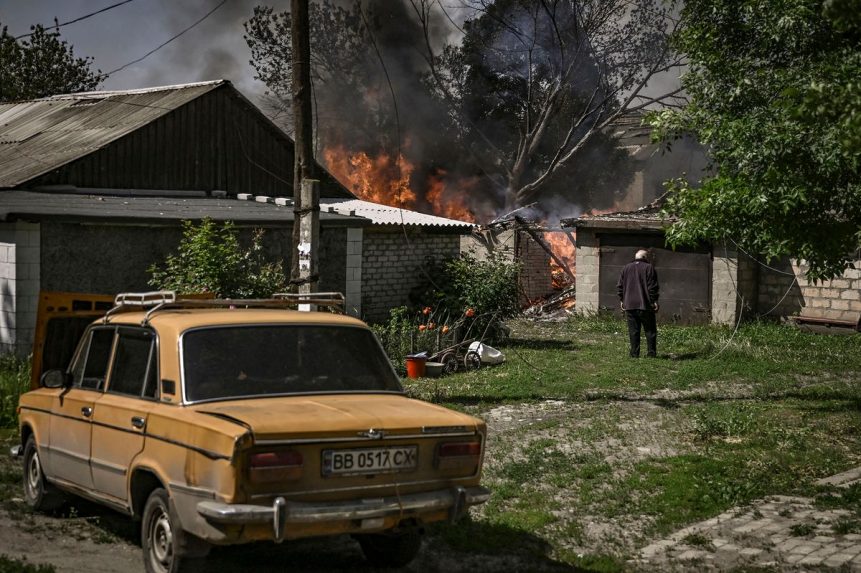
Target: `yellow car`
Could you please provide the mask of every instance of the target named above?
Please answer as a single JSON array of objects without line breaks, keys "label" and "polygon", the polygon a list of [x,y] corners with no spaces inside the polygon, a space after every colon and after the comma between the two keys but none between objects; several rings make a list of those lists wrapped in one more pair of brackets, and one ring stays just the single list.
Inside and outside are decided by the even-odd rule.
[{"label": "yellow car", "polygon": [[[42,307],[55,315],[38,323],[34,370],[39,386],[21,396],[19,410],[21,443],[14,452],[23,456],[25,498],[36,510],[52,510],[66,492],[85,497],[141,520],[141,539],[147,572],[178,572],[185,560],[205,555],[210,546],[352,533],[359,542],[368,561],[375,566],[399,566],[410,562],[420,549],[422,526],[432,522],[458,519],[473,505],[487,501],[490,492],[479,485],[487,429],[481,420],[405,396],[399,380],[372,331],[362,321],[335,313],[291,310],[298,300],[178,300],[171,292],[118,294],[113,308],[96,321],[81,323],[73,301],[59,302],[43,295]],[[307,296],[299,302],[328,305],[340,302],[335,295]],[[71,355],[68,368],[40,370],[63,363]],[[92,317],[100,307],[81,305]],[[84,323],[83,334],[73,352],[73,344]]]}]

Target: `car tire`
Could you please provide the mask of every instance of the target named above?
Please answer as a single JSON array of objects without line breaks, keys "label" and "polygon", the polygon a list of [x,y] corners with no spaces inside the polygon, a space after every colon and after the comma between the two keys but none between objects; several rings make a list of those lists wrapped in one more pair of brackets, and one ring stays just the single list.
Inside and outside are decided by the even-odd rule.
[{"label": "car tire", "polygon": [[183,540],[185,534],[170,509],[169,495],[164,488],[157,488],[150,495],[144,507],[141,525],[141,543],[146,573],[170,573],[189,572],[199,569],[202,565],[200,559],[191,559],[185,550]]},{"label": "car tire", "polygon": [[422,539],[421,533],[416,530],[409,530],[396,533],[368,534],[356,536],[369,564],[375,567],[403,567],[412,561],[421,549]]},{"label": "car tire", "polygon": [[59,508],[64,502],[63,495],[47,482],[42,467],[41,460],[34,436],[30,435],[25,445],[24,454],[23,486],[25,499],[32,509],[42,512],[48,512]]}]

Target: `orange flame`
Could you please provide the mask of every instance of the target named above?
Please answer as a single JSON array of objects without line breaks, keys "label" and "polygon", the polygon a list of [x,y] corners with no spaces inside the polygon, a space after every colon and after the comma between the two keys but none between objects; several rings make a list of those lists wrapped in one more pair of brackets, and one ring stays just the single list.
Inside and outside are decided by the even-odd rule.
[{"label": "orange flame", "polygon": [[446,172],[443,170],[439,170],[434,174],[430,176],[428,182],[428,190],[425,196],[433,211],[437,215],[462,221],[475,222],[475,215],[465,203],[464,195],[473,184],[465,180],[460,182],[456,191],[446,184],[445,178]]},{"label": "orange flame", "polygon": [[[332,146],[324,149],[324,159],[330,172],[360,199],[395,207],[414,209],[418,202],[418,195],[410,186],[410,179],[415,167],[401,153],[396,162],[393,157],[385,153],[372,156],[364,152],[351,153],[342,146]],[[427,179],[427,190],[424,197],[434,214],[440,216],[474,223],[476,217],[465,200],[476,181],[468,179],[461,179],[456,182],[447,181],[445,171],[438,170]]]},{"label": "orange flame", "polygon": [[[566,264],[573,273],[576,265],[576,251],[574,245],[569,239],[565,232],[557,231],[544,232],[544,238],[553,253]],[[550,264],[553,287],[557,289],[563,289],[571,285],[571,277],[551,257]]]},{"label": "orange flame", "polygon": [[409,182],[414,166],[400,154],[396,160],[386,153],[382,153],[373,158],[364,152],[350,153],[340,146],[324,149],[324,156],[327,166],[331,173],[351,191],[361,199],[390,206],[404,208],[415,208],[417,196],[410,188]]}]

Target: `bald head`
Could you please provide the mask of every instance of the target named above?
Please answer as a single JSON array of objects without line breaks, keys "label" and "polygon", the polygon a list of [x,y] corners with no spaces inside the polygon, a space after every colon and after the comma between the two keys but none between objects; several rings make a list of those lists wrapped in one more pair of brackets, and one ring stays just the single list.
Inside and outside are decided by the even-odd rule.
[{"label": "bald head", "polygon": [[635,254],[635,260],[646,260],[648,256],[648,251],[644,250],[640,249],[642,250],[638,250]]}]

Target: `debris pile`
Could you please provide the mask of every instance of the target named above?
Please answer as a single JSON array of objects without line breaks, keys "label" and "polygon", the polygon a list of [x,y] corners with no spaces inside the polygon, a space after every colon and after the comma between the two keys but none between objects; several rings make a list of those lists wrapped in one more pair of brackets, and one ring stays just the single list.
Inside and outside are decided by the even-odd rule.
[{"label": "debris pile", "polygon": [[574,284],[566,289],[543,298],[533,304],[524,310],[523,314],[528,317],[549,319],[562,318],[573,316],[576,302],[576,290]]}]

